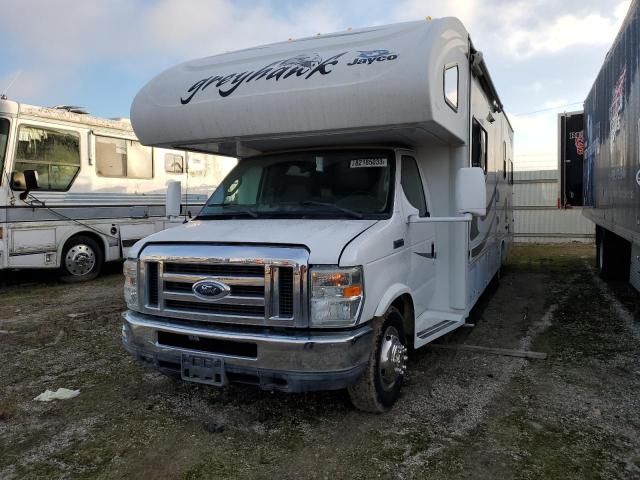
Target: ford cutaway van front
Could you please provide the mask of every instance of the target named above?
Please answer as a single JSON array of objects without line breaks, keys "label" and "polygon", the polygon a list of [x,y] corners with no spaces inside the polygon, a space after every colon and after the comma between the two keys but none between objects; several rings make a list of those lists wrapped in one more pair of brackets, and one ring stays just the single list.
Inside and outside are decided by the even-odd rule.
[{"label": "ford cutaway van front", "polygon": [[[367,276],[385,274],[368,268],[380,254],[378,234],[393,222],[396,161],[394,150],[355,149],[293,152],[246,159],[239,163],[215,192],[197,217],[186,225],[154,234],[135,246],[124,266],[126,302],[129,310],[124,315],[123,342],[130,353],[166,373],[175,374],[187,380],[220,385],[235,381],[290,391],[343,388],[353,383],[367,366],[371,345],[371,327],[367,322],[373,315],[372,308],[366,308]],[[391,370],[404,368],[403,359],[389,359]]]}]

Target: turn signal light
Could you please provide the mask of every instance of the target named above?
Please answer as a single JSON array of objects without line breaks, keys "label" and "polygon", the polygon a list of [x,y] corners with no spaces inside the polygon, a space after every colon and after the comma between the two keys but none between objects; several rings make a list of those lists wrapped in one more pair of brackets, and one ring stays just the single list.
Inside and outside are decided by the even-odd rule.
[{"label": "turn signal light", "polygon": [[362,293],[362,289],[361,285],[351,285],[353,286],[345,287],[343,290],[343,297],[347,298],[360,296]]}]

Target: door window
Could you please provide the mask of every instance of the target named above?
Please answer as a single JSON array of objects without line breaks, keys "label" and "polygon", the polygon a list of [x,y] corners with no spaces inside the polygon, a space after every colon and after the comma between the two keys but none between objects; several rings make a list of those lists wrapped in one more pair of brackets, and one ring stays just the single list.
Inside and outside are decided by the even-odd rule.
[{"label": "door window", "polygon": [[16,150],[14,170],[12,174],[11,188],[15,190],[25,190],[24,170],[34,170],[38,172],[39,190],[60,191],[68,190],[76,177],[80,169],[80,135],[76,132],[31,126],[21,125],[18,132],[18,142]]},{"label": "door window", "polygon": [[401,166],[401,184],[406,197],[410,204],[419,210],[419,216],[422,217],[428,216],[427,206],[422,182],[416,161],[413,157],[407,156],[403,156]]}]

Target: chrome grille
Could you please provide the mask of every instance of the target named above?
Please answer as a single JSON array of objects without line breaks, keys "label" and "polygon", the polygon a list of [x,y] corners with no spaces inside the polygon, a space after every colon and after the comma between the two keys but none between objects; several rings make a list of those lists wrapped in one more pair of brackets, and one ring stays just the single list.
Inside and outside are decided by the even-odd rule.
[{"label": "chrome grille", "polygon": [[[152,245],[145,248],[140,258],[143,264],[140,297],[145,299],[144,311],[151,314],[183,319],[227,323],[258,325],[307,326],[306,280],[308,251],[296,248],[213,245]],[[195,283],[203,280],[210,280],[223,283],[229,287],[230,293],[225,297],[209,300],[195,295],[192,288]]]}]

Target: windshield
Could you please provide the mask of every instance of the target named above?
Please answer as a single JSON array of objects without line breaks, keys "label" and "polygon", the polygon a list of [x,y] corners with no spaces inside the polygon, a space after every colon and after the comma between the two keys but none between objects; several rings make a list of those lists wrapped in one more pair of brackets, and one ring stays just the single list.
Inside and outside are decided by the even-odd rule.
[{"label": "windshield", "polygon": [[2,183],[2,177],[4,174],[4,163],[9,134],[9,129],[10,125],[9,120],[4,118],[0,118],[0,183]]},{"label": "windshield", "polygon": [[392,208],[394,161],[393,152],[377,150],[340,150],[342,151],[301,152],[270,155],[241,160],[216,190],[198,215],[199,219],[244,217],[249,218],[343,218],[370,219],[389,218]]}]

